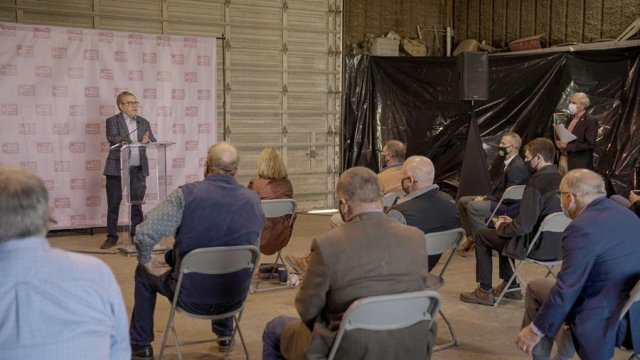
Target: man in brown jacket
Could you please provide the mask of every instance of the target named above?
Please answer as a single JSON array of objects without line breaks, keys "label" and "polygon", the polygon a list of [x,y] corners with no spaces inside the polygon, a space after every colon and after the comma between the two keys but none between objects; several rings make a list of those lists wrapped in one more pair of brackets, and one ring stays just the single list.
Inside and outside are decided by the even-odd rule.
[{"label": "man in brown jacket", "polygon": [[[364,167],[354,167],[341,174],[337,187],[339,210],[346,223],[313,240],[311,247],[310,264],[304,281],[296,297],[295,305],[301,319],[278,317],[268,323],[263,334],[263,359],[304,359],[325,358],[329,352],[343,315],[352,302],[364,297],[424,290],[427,286],[428,271],[424,234],[418,229],[401,224],[385,215],[382,211],[380,188],[374,172]],[[390,332],[354,331],[342,342],[335,359],[430,359],[435,335],[435,328],[430,329],[424,321],[408,328]]]}]

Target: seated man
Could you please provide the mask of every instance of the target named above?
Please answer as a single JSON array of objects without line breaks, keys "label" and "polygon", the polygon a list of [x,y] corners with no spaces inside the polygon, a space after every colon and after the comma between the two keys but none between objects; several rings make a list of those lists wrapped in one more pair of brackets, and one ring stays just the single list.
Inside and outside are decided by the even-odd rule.
[{"label": "seated man", "polygon": [[[439,187],[433,183],[435,171],[432,161],[425,156],[412,156],[406,160],[402,168],[403,179],[401,183],[404,192],[409,194],[390,209],[388,215],[402,223],[419,228],[424,234],[457,228],[458,215],[454,200],[448,194],[439,191]],[[438,262],[442,254],[429,256],[428,261],[428,271],[432,270]]]},{"label": "seated man", "polygon": [[[636,354],[640,349],[640,306],[635,304],[622,320],[618,321],[622,309],[629,296],[628,294],[640,277],[640,244],[637,233],[640,228],[640,219],[605,197],[606,193],[603,179],[593,171],[582,169],[569,171],[563,178],[559,190],[563,212],[573,220],[564,232],[562,241],[563,253],[563,263],[556,282],[549,278],[532,281],[527,287],[523,328],[516,340],[517,347],[537,358],[548,358],[556,334],[565,323],[571,330],[574,345],[581,359],[609,359],[613,357],[615,345],[621,345],[634,349]],[[573,354],[564,352],[555,358],[571,359]]]},{"label": "seated man", "polygon": [[[501,216],[495,225],[496,229],[483,229],[478,231],[475,236],[476,270],[476,280],[480,284],[473,292],[460,294],[460,301],[492,306],[494,302],[494,296],[499,296],[507,282],[513,274],[508,257],[502,253],[508,242],[514,242],[520,247],[517,251],[523,251],[529,240],[534,237],[543,219],[549,214],[560,211],[560,202],[556,194],[561,178],[557,168],[553,163],[555,149],[553,144],[550,140],[543,138],[537,138],[528,143],[525,147],[525,162],[532,174],[525,188],[518,216],[514,220],[507,216]],[[541,260],[549,260],[559,257],[560,251],[559,241],[555,243],[551,237],[541,239],[534,257]],[[499,275],[503,282],[492,290],[492,250],[496,250],[501,253],[499,257]],[[513,299],[523,299],[520,291],[513,291],[504,296]],[[518,283],[514,281],[512,287],[518,287]]]},{"label": "seated man", "polygon": [[383,195],[390,193],[400,193],[402,190],[400,182],[402,178],[401,167],[405,159],[406,153],[406,145],[397,140],[390,140],[385,143],[382,154],[384,162],[384,167],[377,176],[380,183],[381,191]]},{"label": "seated man", "polygon": [[[337,185],[337,194],[340,203],[339,210],[346,223],[312,241],[310,266],[294,302],[301,318],[279,317],[267,323],[263,336],[263,359],[283,359],[322,358],[327,356],[345,311],[354,301],[364,297],[424,290],[428,284],[427,258],[423,233],[415,228],[400,224],[383,214],[379,184],[373,171],[363,167],[355,167],[343,172]],[[351,359],[429,359],[435,337],[435,326],[430,330],[425,322],[420,322],[408,328],[391,332],[366,332],[358,336],[357,343],[349,341],[350,337],[344,339],[337,354],[338,358]]]},{"label": "seated man", "polygon": [[[230,143],[222,142],[209,148],[204,180],[184,185],[174,191],[158,206],[149,212],[144,222],[138,226],[136,241],[139,263],[135,273],[135,302],[131,319],[130,334],[133,357],[147,359],[153,358],[151,343],[154,338],[153,324],[156,295],[158,293],[172,300],[180,269],[181,259],[192,250],[206,247],[244,245],[258,246],[259,238],[265,219],[258,196],[237,182],[235,178],[239,161],[238,150]],[[240,272],[225,276],[201,276],[184,278],[179,301],[180,306],[191,311],[207,314],[227,312],[236,308],[243,302],[251,280],[251,274]],[[232,344],[233,317],[212,321],[212,330],[218,337],[218,350],[224,353]],[[151,257],[152,247],[163,238],[175,235],[174,249],[166,255],[167,263]]]},{"label": "seated man", "polygon": [[[493,212],[506,189],[514,185],[523,185],[527,182],[529,175],[526,167],[518,152],[521,146],[522,141],[519,135],[513,132],[506,132],[502,136],[499,146],[498,156],[504,158],[504,165],[501,169],[500,175],[492,181],[492,185],[493,189],[491,194],[479,196],[464,196],[459,199],[457,203],[460,218],[460,222],[467,235],[467,240],[459,247],[462,253],[470,252],[473,248],[473,236],[478,230],[486,228],[485,226],[487,219]],[[513,215],[517,214],[518,206],[518,202],[512,203],[505,201],[501,206],[500,212]]]},{"label": "seated man", "polygon": [[636,190],[632,190],[629,195],[628,199],[625,198],[619,195],[613,195],[609,198],[618,204],[633,211],[640,218],[640,191]]},{"label": "seated man", "polygon": [[4,278],[0,285],[0,359],[105,359],[121,360],[130,358],[129,338],[126,331],[128,322],[124,302],[118,285],[109,267],[94,257],[51,248],[46,238],[48,218],[48,194],[44,183],[40,178],[24,169],[10,166],[0,166],[0,271]]}]

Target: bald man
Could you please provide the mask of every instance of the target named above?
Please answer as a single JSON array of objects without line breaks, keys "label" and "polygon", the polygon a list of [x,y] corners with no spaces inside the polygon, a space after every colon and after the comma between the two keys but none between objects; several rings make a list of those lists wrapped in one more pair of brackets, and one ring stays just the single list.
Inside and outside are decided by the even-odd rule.
[{"label": "bald man", "polygon": [[[153,359],[151,343],[154,339],[153,323],[156,294],[160,294],[172,300],[180,268],[181,260],[186,254],[195,249],[208,247],[242,245],[252,245],[257,247],[265,219],[258,195],[238,183],[235,178],[240,158],[237,149],[229,143],[222,142],[209,148],[204,180],[184,185],[173,191],[160,205],[149,212],[145,221],[138,226],[136,241],[139,263],[135,273],[135,302],[131,319],[130,334],[133,357],[139,359]],[[183,280],[180,296],[180,306],[194,312],[205,314],[225,313],[236,308],[242,303],[250,285],[251,274],[240,272],[230,275],[218,276],[188,277]],[[212,321],[212,331],[217,335],[218,351],[225,352],[232,346],[233,317]],[[153,246],[166,236],[175,236],[174,248],[165,255],[165,260],[150,257]]]},{"label": "bald man", "polygon": [[568,143],[556,139],[556,146],[560,152],[560,172],[563,174],[570,170],[580,168],[593,169],[593,154],[596,144],[598,124],[596,119],[588,115],[587,110],[590,105],[590,99],[584,92],[576,92],[570,97],[569,104],[569,112],[574,116],[567,126],[567,130],[577,137],[576,139]]},{"label": "bald man", "polygon": [[[563,256],[562,268],[557,275],[557,283],[550,279],[540,279],[530,282],[527,286],[526,300],[523,327],[516,340],[516,346],[537,358],[548,358],[554,338],[564,324],[569,325],[575,347],[581,359],[612,359],[615,345],[623,345],[629,349],[633,348],[637,354],[640,349],[640,305],[634,305],[623,319],[619,321],[621,310],[629,297],[629,292],[640,278],[640,242],[637,235],[640,228],[640,218],[607,198],[603,179],[591,170],[579,169],[570,171],[563,177],[558,191],[564,213],[573,220],[564,232],[562,240]],[[571,353],[561,353],[556,358],[573,358]]]}]

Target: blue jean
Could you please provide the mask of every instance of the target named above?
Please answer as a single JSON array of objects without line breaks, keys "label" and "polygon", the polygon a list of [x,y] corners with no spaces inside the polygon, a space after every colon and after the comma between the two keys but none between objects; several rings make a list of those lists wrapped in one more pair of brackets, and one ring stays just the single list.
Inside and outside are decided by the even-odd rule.
[{"label": "blue jean", "polygon": [[280,350],[280,342],[284,328],[290,323],[296,320],[296,318],[287,316],[278,316],[267,323],[263,332],[262,338],[263,342],[263,360],[285,360]]}]

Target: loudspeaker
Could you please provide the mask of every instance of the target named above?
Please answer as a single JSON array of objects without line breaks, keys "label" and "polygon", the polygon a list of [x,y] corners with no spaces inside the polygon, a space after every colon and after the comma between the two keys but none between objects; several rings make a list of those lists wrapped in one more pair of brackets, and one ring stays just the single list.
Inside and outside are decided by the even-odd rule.
[{"label": "loudspeaker", "polygon": [[486,52],[462,52],[457,57],[457,63],[460,76],[460,96],[461,100],[489,100],[489,89],[488,56]]}]

